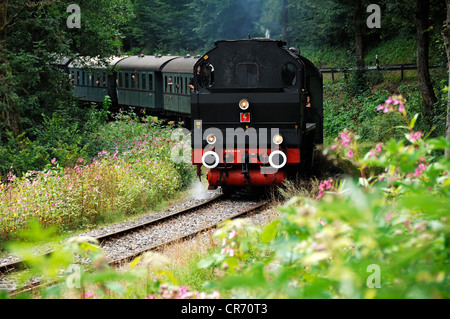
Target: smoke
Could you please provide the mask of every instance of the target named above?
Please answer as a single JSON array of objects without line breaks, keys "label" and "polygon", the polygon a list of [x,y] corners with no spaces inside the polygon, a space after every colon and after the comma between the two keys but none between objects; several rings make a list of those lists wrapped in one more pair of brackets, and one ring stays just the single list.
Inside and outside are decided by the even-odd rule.
[{"label": "smoke", "polygon": [[207,193],[202,183],[203,182],[198,181],[194,183],[193,184],[190,189],[190,193],[192,198],[197,200],[206,199],[207,195]]}]

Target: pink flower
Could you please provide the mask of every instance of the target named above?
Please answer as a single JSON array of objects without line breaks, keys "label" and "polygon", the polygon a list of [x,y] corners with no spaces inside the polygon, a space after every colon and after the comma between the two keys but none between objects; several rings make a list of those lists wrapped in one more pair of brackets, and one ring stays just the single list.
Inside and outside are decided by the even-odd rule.
[{"label": "pink flower", "polygon": [[51,162],[54,166],[56,162],[56,158],[53,158],[51,161]]},{"label": "pink flower", "polygon": [[342,145],[347,147],[347,145],[348,147],[351,140],[349,136],[344,133],[341,133],[339,137],[342,139]]},{"label": "pink flower", "polygon": [[393,102],[392,97],[389,97],[385,102],[385,104],[392,104]]},{"label": "pink flower", "polygon": [[231,231],[228,238],[231,239],[235,238],[237,235],[234,231]]},{"label": "pink flower", "polygon": [[78,158],[77,162],[80,163],[84,162],[84,159],[82,158]]},{"label": "pink flower", "polygon": [[323,192],[320,190],[318,195],[317,198],[318,199],[319,199],[324,196]]},{"label": "pink flower", "polygon": [[380,111],[384,109],[384,107],[380,104],[377,109],[377,111]]},{"label": "pink flower", "polygon": [[89,292],[86,292],[85,295],[85,299],[92,299],[94,297],[93,293]]},{"label": "pink flower", "polygon": [[351,149],[348,153],[348,157],[351,158],[353,158],[354,154],[352,150]]},{"label": "pink flower", "polygon": [[415,169],[414,177],[415,175],[415,177],[419,177],[421,172],[420,171],[419,169]]},{"label": "pink flower", "polygon": [[321,219],[319,219],[319,223],[323,226],[326,226],[328,224],[326,222]]},{"label": "pink flower", "polygon": [[333,150],[337,149],[337,146],[336,145],[332,145],[331,148],[331,150]]},{"label": "pink flower", "polygon": [[422,137],[422,133],[420,132],[414,132],[416,133],[412,133],[410,136],[410,140],[413,142],[415,142],[421,139]]},{"label": "pink flower", "polygon": [[388,213],[387,212],[385,219],[386,222],[389,222],[392,218],[392,216]]},{"label": "pink flower", "polygon": [[404,113],[405,109],[403,104],[402,103],[399,107],[399,109],[398,109],[400,113]]},{"label": "pink flower", "polygon": [[376,147],[377,151],[381,153],[382,151],[382,145],[381,144],[377,144]]}]

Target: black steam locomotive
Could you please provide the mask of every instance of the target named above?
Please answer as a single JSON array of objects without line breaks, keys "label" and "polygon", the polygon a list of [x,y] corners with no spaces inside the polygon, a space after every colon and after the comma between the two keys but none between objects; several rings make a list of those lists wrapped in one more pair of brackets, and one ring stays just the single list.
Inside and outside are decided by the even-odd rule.
[{"label": "black steam locomotive", "polygon": [[197,166],[197,171],[200,176],[202,165],[209,169],[208,179],[210,190],[220,185],[225,189],[246,186],[254,187],[279,185],[286,179],[300,171],[311,169],[315,145],[323,144],[323,80],[320,71],[308,60],[300,55],[298,49],[285,49],[285,42],[266,39],[248,39],[231,41],[218,41],[213,49],[208,52],[197,61],[194,67],[194,91],[191,95],[191,105],[193,164]]}]

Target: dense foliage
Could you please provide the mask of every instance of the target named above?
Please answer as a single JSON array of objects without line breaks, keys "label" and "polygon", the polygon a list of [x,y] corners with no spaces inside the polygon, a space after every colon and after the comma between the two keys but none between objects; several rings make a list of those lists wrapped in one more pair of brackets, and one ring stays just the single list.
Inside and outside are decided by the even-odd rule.
[{"label": "dense foliage", "polygon": [[0,236],[2,240],[13,238],[25,227],[30,220],[37,220],[44,227],[55,226],[59,232],[94,227],[100,223],[135,214],[156,206],[164,200],[169,199],[179,190],[188,184],[193,174],[193,167],[183,163],[177,163],[172,160],[172,150],[177,142],[172,136],[174,132],[174,126],[162,126],[156,118],[146,117],[143,123],[131,112],[129,114],[119,113],[116,117],[116,121],[101,127],[95,136],[99,143],[108,149],[98,153],[92,161],[87,158],[79,157],[73,166],[63,166],[54,157],[44,171],[31,170],[21,177],[16,177],[13,173],[8,174],[6,183],[0,183]]}]

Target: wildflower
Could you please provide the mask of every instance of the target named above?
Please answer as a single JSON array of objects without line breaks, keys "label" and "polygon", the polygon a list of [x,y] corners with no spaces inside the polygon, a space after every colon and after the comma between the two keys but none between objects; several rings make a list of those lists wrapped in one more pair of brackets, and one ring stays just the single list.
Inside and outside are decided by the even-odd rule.
[{"label": "wildflower", "polygon": [[344,133],[341,133],[339,137],[342,139],[342,145],[348,147],[351,140],[349,136]]},{"label": "wildflower", "polygon": [[81,163],[85,161],[84,160],[83,158],[78,158],[77,163]]},{"label": "wildflower", "polygon": [[377,144],[376,147],[377,151],[381,153],[382,151],[382,144]]},{"label": "wildflower", "polygon": [[85,295],[85,299],[93,299],[94,298],[94,294],[90,292],[86,292]]},{"label": "wildflower", "polygon": [[422,137],[422,133],[420,132],[415,132],[409,135],[407,135],[407,137],[410,141],[414,143],[415,142],[421,139]]},{"label": "wildflower", "polygon": [[392,97],[389,97],[385,102],[385,104],[392,104],[393,102],[393,101]]},{"label": "wildflower", "polygon": [[400,113],[404,113],[405,109],[404,105],[402,104],[401,104],[398,109],[398,110]]},{"label": "wildflower", "polygon": [[56,158],[53,158],[51,161],[51,162],[54,166],[56,163]]},{"label": "wildflower", "polygon": [[337,146],[336,145],[332,145],[331,148],[331,150],[333,150],[337,149]]},{"label": "wildflower", "polygon": [[236,237],[237,236],[236,232],[232,231],[231,231],[229,235],[229,239],[232,239]]},{"label": "wildflower", "polygon": [[348,153],[348,157],[351,158],[353,158],[354,154],[352,150],[351,149]]},{"label": "wildflower", "polygon": [[324,195],[322,191],[323,190],[319,190],[319,195],[318,193],[317,199],[319,199],[323,197]]}]

